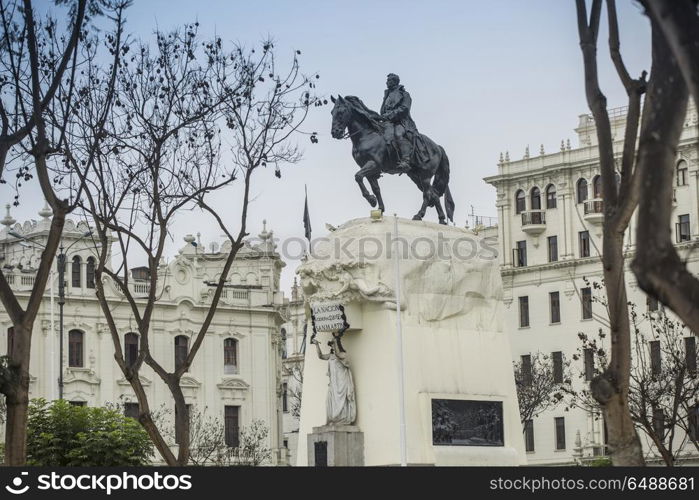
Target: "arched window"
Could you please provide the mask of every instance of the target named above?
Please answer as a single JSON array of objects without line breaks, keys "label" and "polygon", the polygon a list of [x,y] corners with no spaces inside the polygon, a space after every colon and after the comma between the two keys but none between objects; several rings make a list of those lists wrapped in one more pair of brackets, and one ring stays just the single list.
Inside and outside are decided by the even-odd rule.
[{"label": "arched window", "polygon": [[515,202],[516,214],[520,214],[522,212],[526,209],[526,205],[525,194],[523,190],[518,190],[515,195]]},{"label": "arched window", "polygon": [[598,175],[593,178],[593,198],[597,199],[601,199],[603,197],[602,188],[602,179],[601,175]]},{"label": "arched window", "polygon": [[237,359],[237,340],[232,338],[228,338],[224,340],[224,374],[238,374]]},{"label": "arched window", "polygon": [[541,198],[540,191],[538,187],[534,187],[531,191],[531,209],[533,210],[537,210],[541,209]]},{"label": "arched window", "polygon": [[71,330],[69,333],[69,347],[68,351],[69,357],[69,367],[83,367],[84,332],[77,330]]},{"label": "arched window", "polygon": [[72,287],[77,288],[81,287],[81,260],[79,256],[74,256],[72,260],[72,265],[71,269],[72,277]]},{"label": "arched window", "polygon": [[546,208],[548,209],[557,208],[556,189],[554,184],[550,184],[546,189]]},{"label": "arched window", "polygon": [[677,165],[676,170],[676,177],[677,181],[676,182],[677,186],[683,186],[688,184],[687,179],[687,162],[683,160],[680,160]]},{"label": "arched window", "polygon": [[577,203],[583,203],[588,197],[588,188],[586,179],[582,178],[578,180],[576,187]]},{"label": "arched window", "polygon": [[125,335],[124,342],[124,354],[125,362],[127,366],[132,367],[135,363],[138,356],[138,334],[130,332]]},{"label": "arched window", "polygon": [[174,341],[175,345],[175,370],[179,369],[184,363],[187,357],[188,353],[188,336],[180,335],[175,337]]},{"label": "arched window", "polygon": [[86,287],[95,289],[95,261],[94,257],[88,257],[86,264]]}]

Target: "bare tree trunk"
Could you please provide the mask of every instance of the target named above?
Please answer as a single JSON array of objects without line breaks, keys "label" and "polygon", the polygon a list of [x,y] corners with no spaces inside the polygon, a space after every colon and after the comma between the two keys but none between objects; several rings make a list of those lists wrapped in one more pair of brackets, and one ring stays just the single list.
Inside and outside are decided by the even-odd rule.
[{"label": "bare tree trunk", "polygon": [[656,448],[660,454],[662,459],[666,466],[671,467],[675,466],[675,459],[672,451],[667,448],[656,433],[654,429],[651,429],[648,433]]},{"label": "bare tree trunk", "polygon": [[593,379],[590,385],[592,395],[601,404],[608,431],[610,449],[614,465],[644,465],[641,443],[630,415],[628,395],[631,354],[629,315],[624,277],[623,233],[613,232],[612,224],[604,224],[603,260],[606,294],[607,292],[610,322],[611,352],[610,363],[602,375]]},{"label": "bare tree trunk", "polygon": [[176,409],[175,422],[175,429],[176,435],[180,436],[178,455],[177,460],[175,465],[182,466],[186,466],[189,460],[190,441],[190,419],[183,393],[180,386],[180,377],[175,375],[171,377],[171,381],[168,385],[175,402]]},{"label": "bare tree trunk", "polygon": [[[95,270],[98,299],[112,336],[116,361],[135,393],[139,404],[139,420],[167,464],[184,466],[189,462],[190,443],[188,411],[180,381],[194,361],[212,323],[231,267],[248,234],[246,230],[251,176],[257,167],[269,164],[296,163],[300,158],[299,149],[286,141],[302,124],[311,107],[322,102],[308,92],[316,83],[300,73],[298,59],[294,56],[290,70],[279,73],[275,68],[271,42],[263,44],[261,57],[240,48],[231,56],[221,48],[220,38],[207,44],[198,42],[193,24],[167,34],[159,33],[157,55],[143,43],[135,64],[119,68],[116,93],[124,110],[110,115],[95,168],[85,175],[77,164],[75,169],[83,182],[96,189],[86,190],[84,208],[92,217],[100,242],[97,249],[99,263]],[[168,275],[158,276],[173,220],[180,210],[194,208],[214,218],[230,243],[229,251],[212,292],[211,302],[203,309],[204,315],[188,344],[185,359],[178,358],[173,372],[168,371],[163,360],[156,360],[151,350],[151,321]],[[175,403],[175,426],[179,447],[176,457],[170,449],[148,407],[147,395],[141,386],[139,373],[145,363],[166,385]],[[116,326],[103,284],[108,278],[118,288],[129,307],[138,329],[139,346],[137,359],[126,365],[121,346],[122,334]],[[225,218],[208,204],[208,195],[233,183],[241,173],[245,176],[238,235],[229,231]],[[130,285],[128,260],[131,252],[138,252],[147,258],[150,274],[148,296],[136,298]],[[229,131],[234,153],[232,160],[220,161],[221,133]],[[120,263],[114,270],[110,262],[112,246],[116,241],[121,251]],[[139,117],[140,132],[132,132],[131,113]],[[85,130],[92,130],[93,111],[85,114]],[[204,52],[200,62],[193,53]],[[84,109],[98,106],[96,100]]]},{"label": "bare tree trunk", "polygon": [[136,384],[132,383],[139,405],[140,412],[139,417],[139,422],[148,434],[161,456],[169,466],[174,466],[179,465],[178,461],[157,427],[148,409],[147,398],[140,381]]},{"label": "bare tree trunk", "polygon": [[26,425],[28,418],[28,381],[20,383],[16,390],[13,394],[6,397],[7,413],[5,439],[5,464],[11,466],[25,465],[26,459],[26,445],[27,441],[26,430]]},{"label": "bare tree trunk", "polygon": [[14,340],[11,355],[10,369],[15,378],[6,395],[7,414],[5,434],[5,464],[11,466],[24,464],[26,460],[26,429],[28,414],[29,370],[28,372],[30,353],[28,346],[31,342],[32,323],[27,324],[21,324],[14,327]]},{"label": "bare tree trunk", "polygon": [[[8,353],[10,359],[9,368],[10,381],[4,383],[0,390],[6,396],[7,406],[7,419],[5,433],[5,464],[10,465],[23,465],[26,461],[26,430],[28,415],[31,343],[33,327],[39,308],[56,252],[58,248],[65,220],[65,212],[59,208],[52,219],[47,242],[40,262],[31,296],[25,310],[21,310],[17,304],[18,311],[8,308],[14,325],[14,335],[12,351]],[[5,286],[9,287],[5,281],[0,288],[0,298],[4,304],[16,304],[16,298],[11,293],[3,294]]]},{"label": "bare tree trunk", "polygon": [[606,99],[599,86],[597,67],[597,40],[601,11],[602,0],[593,0],[589,22],[585,0],[576,0],[580,44],[584,61],[586,98],[594,118],[597,136],[604,202],[603,249],[602,259],[610,325],[611,353],[609,365],[602,374],[594,378],[590,385],[591,394],[601,404],[608,430],[609,442],[613,464],[619,466],[644,465],[641,443],[631,418],[628,397],[631,357],[630,320],[624,275],[623,237],[638,200],[637,193],[638,178],[633,171],[633,152],[637,127],[640,96],[645,90],[645,74],[637,80],[630,79],[620,55],[615,5],[613,0],[607,1],[610,30],[609,48],[618,74],[629,96],[629,110],[622,162],[621,185],[617,188],[613,141]]}]

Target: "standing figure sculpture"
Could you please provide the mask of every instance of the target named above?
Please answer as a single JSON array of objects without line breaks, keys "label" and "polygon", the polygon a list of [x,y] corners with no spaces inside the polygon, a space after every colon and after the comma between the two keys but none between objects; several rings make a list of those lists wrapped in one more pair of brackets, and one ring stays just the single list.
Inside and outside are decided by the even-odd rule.
[{"label": "standing figure sculpture", "polygon": [[344,425],[352,425],[356,418],[356,406],[354,385],[349,363],[348,355],[343,348],[341,341],[342,332],[332,332],[332,341],[328,342],[330,349],[329,353],[325,354],[321,350],[319,342],[315,339],[310,340],[316,346],[318,357],[322,360],[327,360],[329,381],[326,404],[327,416],[327,424]]},{"label": "standing figure sculpture", "polygon": [[[410,95],[400,83],[399,77],[392,73],[387,76],[387,88],[385,92],[380,114],[366,107],[360,99],[355,96],[331,97],[333,103],[331,135],[337,139],[350,138],[352,142],[352,156],[361,169],[354,175],[362,194],[372,207],[378,206],[381,211],[385,210],[378,181],[382,173],[407,175],[423,193],[423,204],[412,220],[422,220],[428,207],[433,206],[437,211],[440,223],[447,224],[447,219],[453,221],[454,203],[448,186],[450,173],[449,160],[443,148],[424,135],[419,133],[410,113],[412,102]],[[363,181],[367,178],[373,194],[369,193]],[[446,215],[439,200],[443,195]]]}]

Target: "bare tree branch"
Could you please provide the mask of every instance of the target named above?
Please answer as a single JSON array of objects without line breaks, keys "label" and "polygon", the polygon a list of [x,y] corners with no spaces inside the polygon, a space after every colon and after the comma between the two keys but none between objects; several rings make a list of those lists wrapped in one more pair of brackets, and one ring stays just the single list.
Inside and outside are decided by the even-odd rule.
[{"label": "bare tree branch", "polygon": [[644,242],[638,248],[632,266],[640,287],[666,304],[692,329],[699,327],[699,282],[686,268],[673,244],[670,231],[658,229],[671,227],[674,166],[678,145],[688,101],[688,92],[676,61],[656,21],[652,17],[653,51],[653,66],[644,112],[638,155],[638,170],[643,179],[641,201],[639,207],[638,241]]},{"label": "bare tree branch", "polygon": [[[300,158],[297,148],[288,142],[307,115],[309,107],[320,102],[310,91],[314,86],[310,79],[301,75],[295,56],[287,77],[280,77],[275,66],[272,42],[263,42],[261,53],[236,47],[230,53],[225,50],[220,38],[202,43],[197,34],[197,22],[171,32],[157,32],[154,47],[142,42],[131,46],[132,58],[118,69],[116,98],[105,127],[105,136],[99,142],[98,158],[91,170],[80,170],[87,200],[80,205],[89,213],[100,236],[98,274],[112,281],[127,301],[136,319],[139,337],[139,357],[133,365],[126,367],[121,349],[116,349],[117,362],[134,389],[141,406],[147,406],[146,395],[140,387],[138,374],[143,364],[151,368],[167,386],[175,402],[175,427],[180,438],[177,457],[169,449],[166,437],[159,424],[142,411],[140,420],[166,462],[171,465],[186,465],[190,455],[190,427],[180,380],[192,365],[211,325],[233,262],[247,235],[247,222],[252,176],[256,170],[269,164],[294,163]],[[213,218],[230,240],[231,245],[199,328],[192,338],[185,357],[170,372],[151,349],[153,315],[159,294],[166,282],[161,265],[173,221],[180,211],[194,209]],[[229,187],[241,173],[244,181],[238,230],[234,231],[225,217],[208,201],[211,194]],[[126,263],[130,252],[138,254],[147,261],[150,272],[147,297],[136,297],[129,283],[129,269]],[[96,115],[94,98],[82,109],[83,125],[72,133],[90,129],[89,123]],[[117,272],[111,266],[111,243],[107,235],[108,230],[121,250]],[[123,336],[112,320],[108,322],[115,347]],[[223,142],[231,145],[231,161],[222,161],[221,152]],[[109,307],[108,301],[100,296],[102,310]]]}]

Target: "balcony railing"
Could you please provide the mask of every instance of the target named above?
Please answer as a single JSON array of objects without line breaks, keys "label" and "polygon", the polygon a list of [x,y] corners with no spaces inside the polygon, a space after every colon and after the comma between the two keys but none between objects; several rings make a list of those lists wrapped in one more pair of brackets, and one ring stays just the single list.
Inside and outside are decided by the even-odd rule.
[{"label": "balcony railing", "polygon": [[35,280],[35,276],[33,275],[21,275],[20,278],[20,282],[21,286],[26,287],[33,287]]},{"label": "balcony railing", "polygon": [[247,300],[249,296],[249,290],[228,289],[227,291],[228,293],[228,297],[232,299],[243,300]]},{"label": "balcony railing", "polygon": [[545,211],[541,210],[529,210],[521,213],[522,221],[522,230],[530,234],[538,234],[544,231],[546,227]]},{"label": "balcony railing", "polygon": [[604,218],[604,203],[602,199],[597,198],[593,199],[584,201],[584,219],[589,222],[595,223],[599,223],[603,222]]},{"label": "balcony railing", "polygon": [[4,270],[5,277],[8,284],[12,287],[16,289],[30,289],[34,286],[35,278],[35,274],[24,274],[14,273],[10,271]]},{"label": "balcony railing", "polygon": [[536,225],[545,224],[545,212],[541,210],[533,210],[527,211],[522,213],[522,225]]},{"label": "balcony railing", "polygon": [[604,214],[604,204],[602,199],[591,199],[593,200],[588,200],[584,202],[584,215],[593,214]]},{"label": "balcony railing", "polygon": [[133,292],[137,295],[148,295],[150,291],[150,283],[148,282],[134,282],[133,285]]},{"label": "balcony railing", "polygon": [[224,288],[223,289],[221,294],[221,298],[225,300],[248,300],[249,296],[249,290],[244,289]]}]

